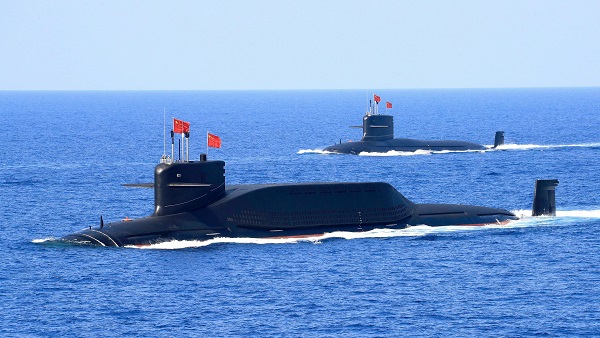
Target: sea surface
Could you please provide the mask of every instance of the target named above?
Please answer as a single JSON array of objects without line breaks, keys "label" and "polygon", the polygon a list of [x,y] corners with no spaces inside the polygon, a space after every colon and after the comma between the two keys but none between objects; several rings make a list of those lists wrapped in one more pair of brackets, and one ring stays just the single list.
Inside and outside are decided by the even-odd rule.
[{"label": "sea surface", "polygon": [[[235,336],[317,337],[340,336],[549,337],[600,336],[600,88],[549,89],[377,90],[383,101],[392,101],[396,137],[431,139],[458,139],[491,146],[496,130],[506,131],[506,145],[496,150],[469,152],[431,152],[346,155],[325,154],[322,149],[339,141],[360,140],[361,132],[348,126],[359,125],[373,91],[292,91],[0,92],[0,337],[92,337],[115,336],[156,337],[212,337]],[[170,143],[164,143],[164,119],[179,118],[191,122],[191,160],[206,152],[206,132],[222,137],[222,149],[208,149],[208,158],[225,160],[228,184],[328,181],[387,181],[416,203],[466,203],[508,209],[524,217],[505,226],[431,228],[426,226],[362,233],[335,233],[309,240],[218,239],[211,242],[169,242],[144,249],[72,246],[55,240],[62,236],[99,223],[100,214],[106,222],[148,216],[153,210],[153,190],[122,187],[124,183],[152,182],[154,167],[164,152],[170,154]],[[535,179],[557,179],[557,217],[530,217]]]}]

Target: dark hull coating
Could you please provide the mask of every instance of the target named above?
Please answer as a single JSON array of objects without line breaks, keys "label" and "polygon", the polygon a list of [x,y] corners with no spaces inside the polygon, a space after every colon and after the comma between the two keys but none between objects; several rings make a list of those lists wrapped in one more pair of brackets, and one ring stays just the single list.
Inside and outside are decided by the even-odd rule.
[{"label": "dark hull coating", "polygon": [[428,204],[413,204],[388,183],[375,182],[371,183],[324,183],[257,185],[240,185],[227,187],[224,194],[208,205],[194,210],[166,215],[154,215],[144,218],[107,224],[102,227],[86,229],[61,238],[70,242],[108,246],[142,246],[168,241],[201,241],[223,237],[275,238],[316,236],[335,231],[361,232],[376,229],[399,229],[421,224],[433,226],[464,225],[479,225],[504,222],[517,219],[515,215],[505,210],[492,208],[462,205]]},{"label": "dark hull coating", "polygon": [[331,146],[325,148],[324,151],[328,152],[346,154],[359,154],[363,152],[376,153],[385,153],[391,151],[413,152],[418,150],[437,151],[442,151],[446,150],[455,151],[482,150],[489,149],[484,146],[479,144],[469,142],[452,140],[420,140],[403,138],[380,141],[361,141],[341,143]]},{"label": "dark hull coating", "polygon": [[[391,115],[373,114],[369,111],[363,116],[362,133],[361,141],[341,143],[327,147],[324,151],[335,153],[348,154],[359,154],[363,152],[376,153],[385,153],[392,151],[413,152],[418,150],[437,151],[457,151],[480,150],[487,150],[485,146],[476,143],[454,140],[423,140],[403,138],[394,138],[394,117]],[[494,148],[504,143],[504,131],[497,131],[494,142]]]}]

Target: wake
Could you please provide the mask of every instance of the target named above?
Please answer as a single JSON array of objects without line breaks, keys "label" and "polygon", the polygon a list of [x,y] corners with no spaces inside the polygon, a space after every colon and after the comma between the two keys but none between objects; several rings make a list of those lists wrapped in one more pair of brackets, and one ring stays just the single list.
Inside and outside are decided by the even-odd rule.
[{"label": "wake", "polygon": [[576,148],[591,148],[600,147],[600,143],[585,143],[581,144],[573,144],[551,145],[522,144],[505,144],[491,150],[523,150],[544,149],[567,148],[573,147]]},{"label": "wake", "polygon": [[300,150],[296,153],[300,155],[305,154],[338,154],[336,153],[325,151],[322,149],[302,149]]},{"label": "wake", "polygon": [[391,150],[385,153],[371,152],[362,152],[357,155],[362,156],[380,157],[397,156],[408,156],[427,155],[437,154],[460,153],[480,153],[485,152],[490,150],[464,150],[460,151],[454,150],[444,150],[438,151],[428,150],[424,150],[420,149],[422,150],[417,150],[413,152],[405,151],[397,151]]}]

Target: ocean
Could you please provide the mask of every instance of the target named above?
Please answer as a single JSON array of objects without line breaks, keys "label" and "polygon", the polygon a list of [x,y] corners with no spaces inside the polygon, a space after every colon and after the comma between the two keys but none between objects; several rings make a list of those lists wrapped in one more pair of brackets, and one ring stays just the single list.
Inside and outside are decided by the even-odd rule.
[{"label": "ocean", "polygon": [[[285,337],[346,336],[368,337],[399,336],[427,337],[432,336],[600,336],[600,193],[600,88],[550,88],[538,89],[377,90],[377,94],[394,106],[385,112],[395,115],[395,137],[463,140],[491,146],[497,129],[506,132],[506,145],[496,150],[463,152],[433,152],[339,155],[322,153],[323,148],[336,142],[361,139],[361,131],[348,126],[359,125],[373,91],[64,91],[0,92],[0,275],[0,336],[53,337],[125,336],[168,337],[278,336]],[[170,242],[143,248],[111,248],[70,245],[55,241],[62,236],[99,223],[100,214],[106,222],[147,216],[153,212],[153,190],[122,187],[124,183],[153,182],[153,168],[164,152],[170,154],[170,140],[164,141],[164,118],[179,118],[191,123],[190,160],[206,152],[206,132],[221,136],[223,147],[208,149],[208,158],[225,160],[227,184],[257,183],[385,181],[416,203],[460,203],[505,208],[525,217],[509,224],[478,227],[437,227],[417,226],[401,230],[379,230],[363,233],[332,233],[317,239],[218,239],[208,242]],[[530,217],[535,179],[559,179],[556,191],[557,217]]]}]

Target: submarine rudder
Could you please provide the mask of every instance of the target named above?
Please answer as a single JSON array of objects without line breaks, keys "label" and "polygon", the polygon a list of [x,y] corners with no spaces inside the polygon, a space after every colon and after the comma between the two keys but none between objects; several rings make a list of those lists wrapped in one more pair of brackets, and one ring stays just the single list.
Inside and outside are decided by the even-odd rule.
[{"label": "submarine rudder", "polygon": [[559,183],[558,179],[548,179],[544,180],[536,180],[534,193],[534,197],[532,209],[532,216],[556,216],[555,190]]},{"label": "submarine rudder", "polygon": [[504,145],[504,131],[498,131],[495,133],[495,137],[494,144],[493,148],[497,148],[499,146]]}]

